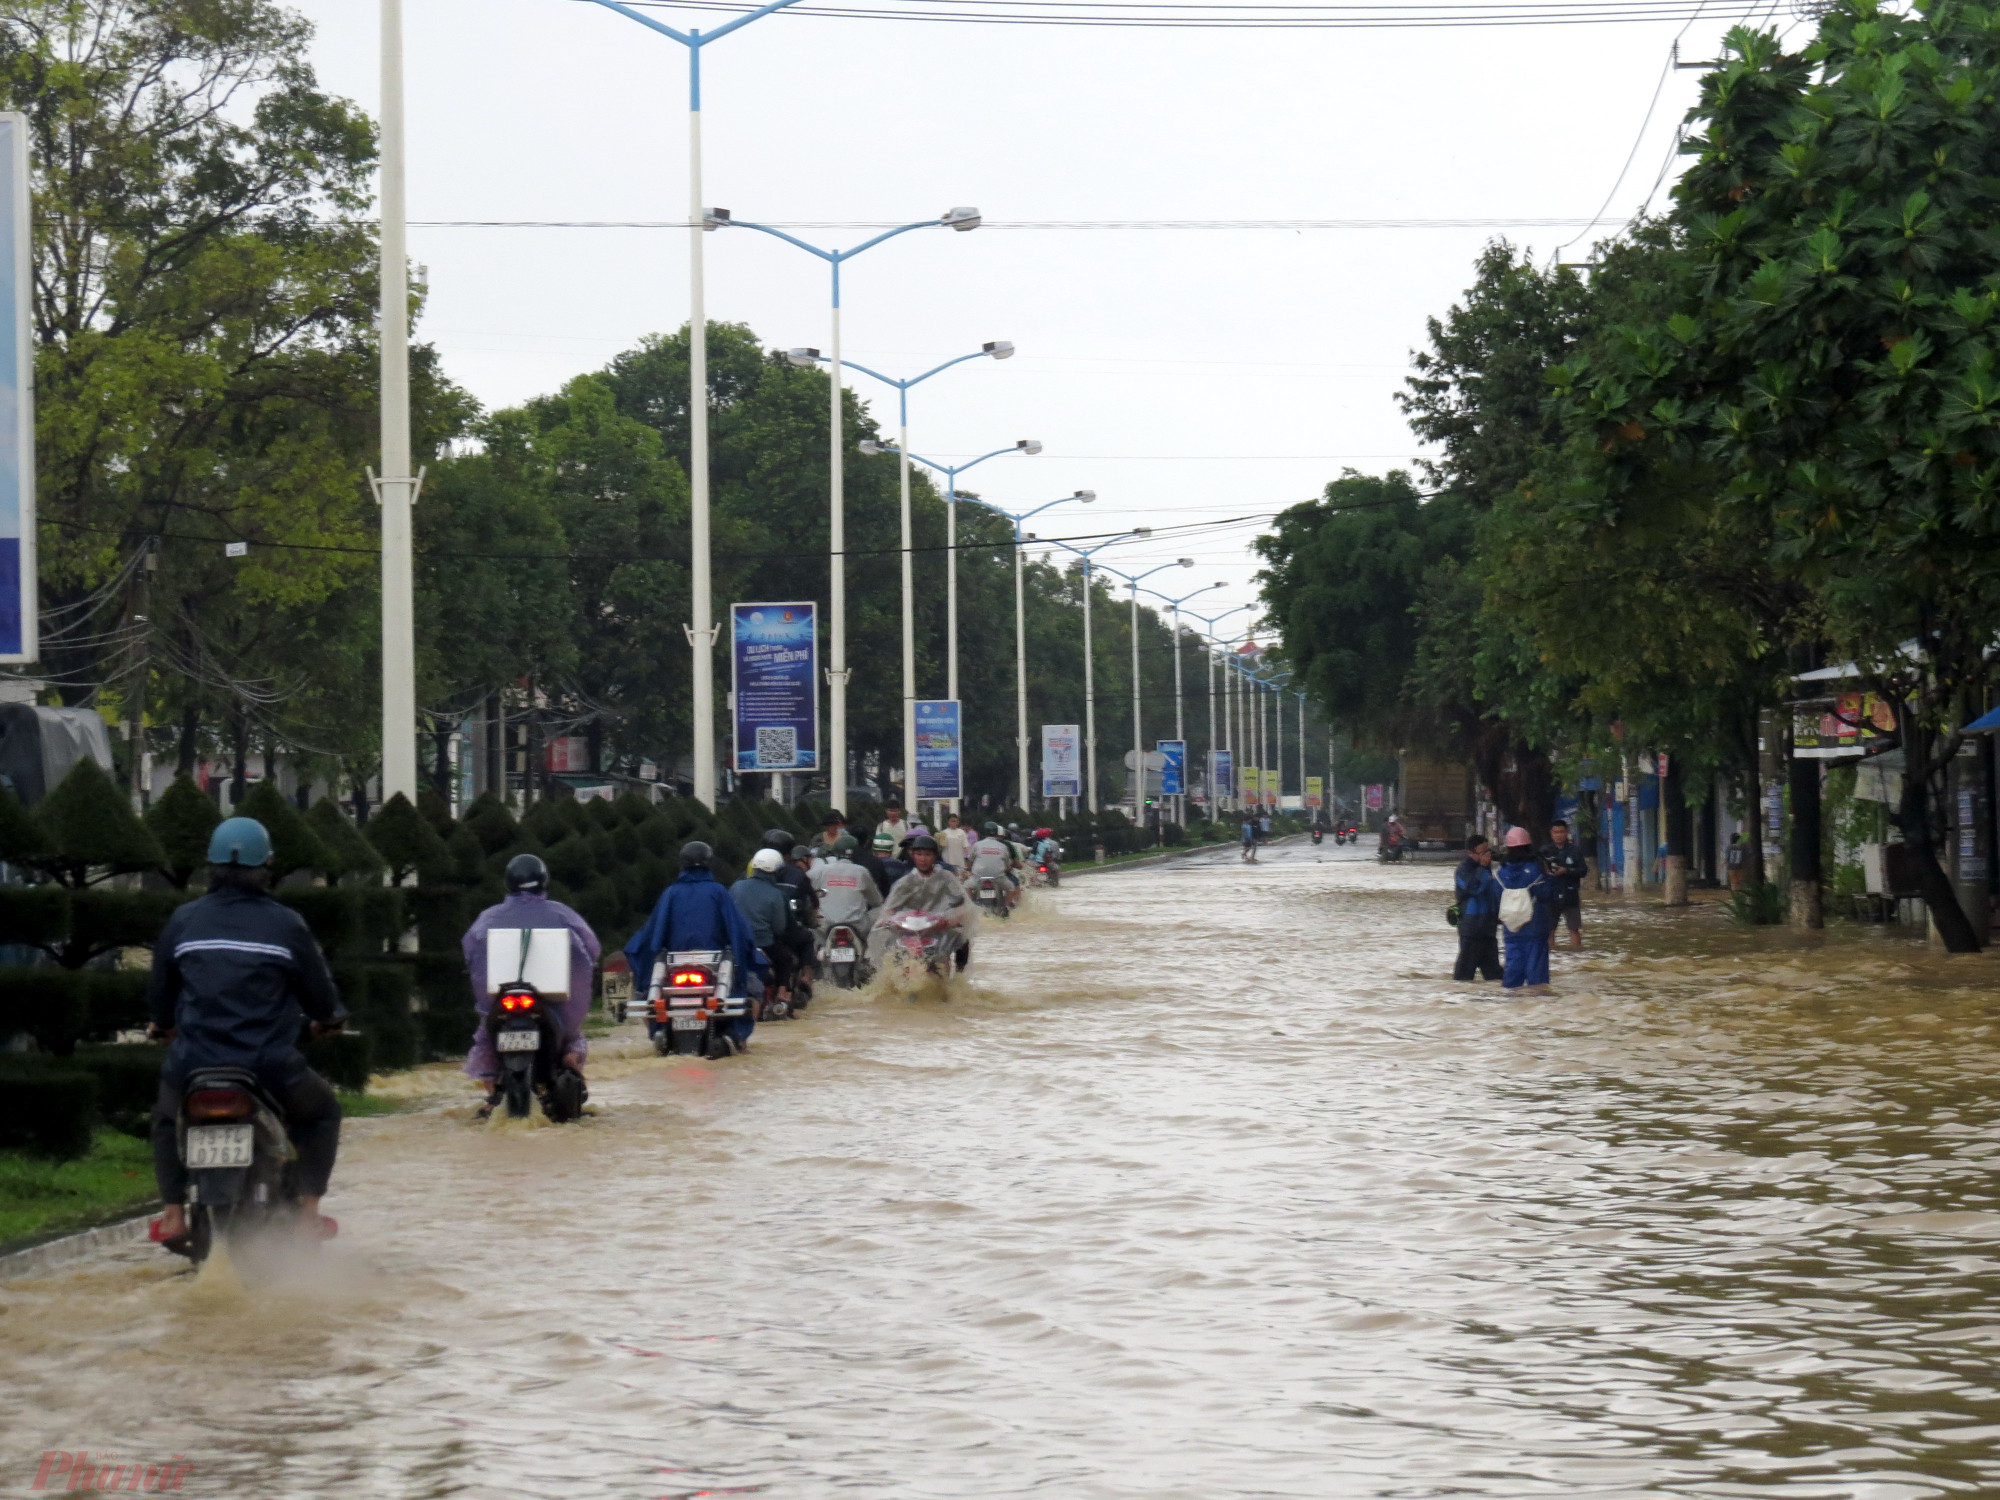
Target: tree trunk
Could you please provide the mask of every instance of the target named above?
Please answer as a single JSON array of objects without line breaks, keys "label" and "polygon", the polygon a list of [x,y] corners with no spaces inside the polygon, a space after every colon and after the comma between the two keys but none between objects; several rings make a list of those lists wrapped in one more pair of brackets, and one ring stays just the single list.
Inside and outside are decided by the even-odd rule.
[{"label": "tree trunk", "polygon": [[[1903,731],[1905,765],[1897,818],[1931,920],[1948,952],[1977,953],[1981,947],[1974,928],[1959,903],[1955,889],[1937,856],[1928,779],[1933,768],[1929,763],[1930,737],[1907,722],[1898,725]],[[1898,713],[1899,721],[1914,717]]]},{"label": "tree trunk", "polygon": [[232,730],[232,742],[233,765],[231,787],[231,797],[232,807],[240,805],[247,793],[247,761],[249,730],[246,712],[239,706],[235,712]]},{"label": "tree trunk", "polygon": [[1668,756],[1667,774],[1663,779],[1661,812],[1666,856],[1664,867],[1665,905],[1674,906],[1687,905],[1688,812],[1685,794],[1683,757],[1676,752]]},{"label": "tree trunk", "polygon": [[439,797],[444,800],[448,807],[451,803],[451,773],[449,748],[454,726],[444,721],[433,721],[434,755],[433,786]]},{"label": "tree trunk", "polygon": [[366,824],[370,812],[367,784],[367,775],[365,771],[354,773],[352,782],[353,794],[353,815],[357,826]]},{"label": "tree trunk", "polygon": [[1746,815],[1744,868],[1744,884],[1746,888],[1761,886],[1766,880],[1764,857],[1764,814],[1760,756],[1753,736],[1751,749],[1746,762]]},{"label": "tree trunk", "polygon": [[501,697],[498,693],[488,694],[486,702],[485,748],[486,762],[486,789],[502,803],[506,802],[507,788],[503,741],[504,726]]},{"label": "tree trunk", "polygon": [[198,709],[191,704],[183,710],[177,753],[176,775],[192,776],[196,764],[198,744],[199,722]]},{"label": "tree trunk", "polygon": [[1792,829],[1788,849],[1790,878],[1790,904],[1791,926],[1807,929],[1823,928],[1821,783],[1820,764],[1816,759],[1801,759],[1794,755],[1788,761],[1788,786]]}]

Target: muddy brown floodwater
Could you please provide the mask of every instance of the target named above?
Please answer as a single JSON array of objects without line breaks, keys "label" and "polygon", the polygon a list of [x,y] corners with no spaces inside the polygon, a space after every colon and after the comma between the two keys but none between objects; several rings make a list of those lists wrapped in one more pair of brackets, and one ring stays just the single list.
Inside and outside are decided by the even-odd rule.
[{"label": "muddy brown floodwater", "polygon": [[29,1493],[44,1451],[186,1465],[182,1494],[238,1497],[848,1495],[912,1497],[1683,1496],[1889,1497],[2000,1494],[2000,1205],[1995,1179],[2000,967],[1875,934],[1738,933],[1713,912],[1591,911],[1587,956],[1558,956],[1554,997],[1511,1000],[1449,983],[1448,867],[1382,867],[1358,851],[1297,847],[1075,879],[1020,920],[982,934],[972,982],[948,999],[832,995],[799,1023],[762,1028],[751,1056],[717,1065],[598,1055],[595,1118],[573,1128],[470,1127],[462,1104],[352,1125],[329,1206],[345,1229],[315,1274],[246,1293],[219,1266],[192,1277],[140,1246],[76,1271],[0,1285],[0,1491]]}]

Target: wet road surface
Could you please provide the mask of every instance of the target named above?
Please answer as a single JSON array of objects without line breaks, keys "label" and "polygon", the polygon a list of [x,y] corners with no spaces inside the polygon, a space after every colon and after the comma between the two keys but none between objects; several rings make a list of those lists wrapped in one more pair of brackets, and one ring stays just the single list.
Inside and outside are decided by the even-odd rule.
[{"label": "wet road surface", "polygon": [[1586,955],[1558,954],[1552,998],[1449,983],[1448,865],[1377,866],[1368,852],[1298,844],[1245,868],[1231,854],[1077,878],[979,940],[972,981],[948,998],[831,994],[803,1021],[760,1029],[752,1055],[716,1065],[596,1051],[591,1088],[602,1114],[576,1128],[471,1127],[463,1094],[410,1115],[351,1123],[329,1207],[345,1228],[318,1268],[283,1289],[244,1293],[222,1268],[177,1276],[147,1247],[0,1291],[0,1493],[28,1492],[45,1449],[188,1466],[181,1493],[223,1496],[1151,1496],[1907,1496],[2000,1494],[2000,1198],[1995,1181],[2000,966],[1869,933],[1739,933],[1713,911],[1589,910]]}]

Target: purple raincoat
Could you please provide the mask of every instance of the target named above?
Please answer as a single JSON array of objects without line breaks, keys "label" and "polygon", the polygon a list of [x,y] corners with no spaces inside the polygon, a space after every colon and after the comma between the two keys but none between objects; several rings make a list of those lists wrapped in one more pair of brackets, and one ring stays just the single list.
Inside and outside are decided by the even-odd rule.
[{"label": "purple raincoat", "polygon": [[516,892],[480,914],[462,940],[462,950],[469,969],[479,1021],[463,1071],[472,1078],[491,1080],[499,1075],[497,1054],[484,1023],[491,1011],[494,997],[487,992],[486,955],[488,931],[495,929],[568,928],[571,935],[570,992],[562,1014],[563,1053],[588,1054],[582,1028],[591,1004],[593,971],[600,952],[599,940],[586,922],[570,908],[535,892]]}]

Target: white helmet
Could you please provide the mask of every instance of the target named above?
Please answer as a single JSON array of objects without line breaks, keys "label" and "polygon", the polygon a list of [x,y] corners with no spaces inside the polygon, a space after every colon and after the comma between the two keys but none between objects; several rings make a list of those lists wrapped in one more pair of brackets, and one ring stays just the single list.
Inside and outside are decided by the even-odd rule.
[{"label": "white helmet", "polygon": [[782,869],[785,863],[784,856],[775,849],[767,848],[758,850],[752,857],[751,864],[753,869],[761,872],[772,873]]}]

